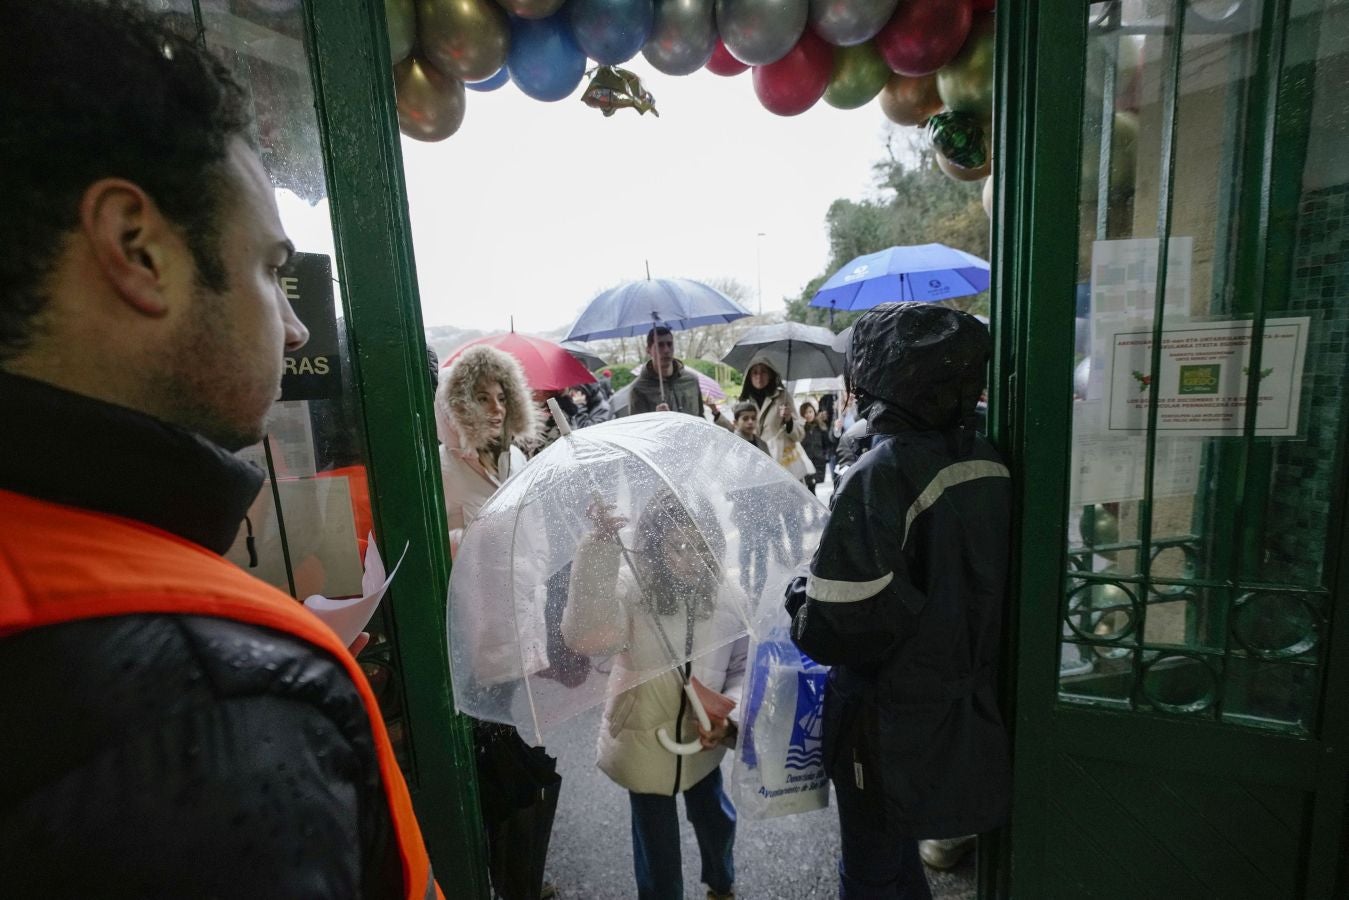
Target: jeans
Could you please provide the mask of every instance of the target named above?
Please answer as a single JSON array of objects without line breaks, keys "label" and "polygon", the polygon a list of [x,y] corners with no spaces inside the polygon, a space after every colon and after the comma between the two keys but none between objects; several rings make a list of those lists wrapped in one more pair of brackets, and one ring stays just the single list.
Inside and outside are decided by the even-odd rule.
[{"label": "jeans", "polygon": [[865,793],[854,784],[852,768],[844,764],[835,771],[833,781],[835,788],[841,831],[840,883],[839,900],[933,900],[918,849],[918,839],[897,834],[886,826],[883,800],[875,789]]},{"label": "jeans", "polygon": [[[634,865],[639,900],[684,900],[680,832],[675,796],[630,793]],[[734,808],[724,791],[720,769],[714,769],[708,776],[683,793],[686,815],[694,830],[701,856],[701,880],[714,892],[723,894],[732,892],[734,881],[733,850],[736,820]]]}]

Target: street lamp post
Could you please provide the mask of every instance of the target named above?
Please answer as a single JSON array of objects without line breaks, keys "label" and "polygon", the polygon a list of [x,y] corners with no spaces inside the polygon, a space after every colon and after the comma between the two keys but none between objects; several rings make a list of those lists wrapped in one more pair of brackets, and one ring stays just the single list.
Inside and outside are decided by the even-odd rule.
[{"label": "street lamp post", "polygon": [[767,234],[760,231],[757,235],[756,252],[757,274],[758,316],[762,317],[763,313],[762,300],[762,239]]}]

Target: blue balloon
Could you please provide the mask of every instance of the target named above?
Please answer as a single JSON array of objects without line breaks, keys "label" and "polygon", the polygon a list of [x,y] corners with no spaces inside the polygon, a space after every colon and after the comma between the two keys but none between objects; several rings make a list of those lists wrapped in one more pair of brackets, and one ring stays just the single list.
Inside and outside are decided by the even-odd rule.
[{"label": "blue balloon", "polygon": [[512,18],[510,49],[506,66],[511,80],[530,98],[548,102],[566,99],[580,83],[586,69],[586,56],[575,42],[564,11],[542,19]]},{"label": "blue balloon", "polygon": [[648,41],[654,25],[655,11],[654,0],[572,0],[568,7],[572,31],[579,46],[586,55],[601,65],[617,65],[632,59]]},{"label": "blue balloon", "polygon": [[510,80],[509,73],[504,65],[498,71],[491,76],[483,80],[476,82],[466,82],[464,86],[470,90],[481,92],[487,92],[496,90],[505,84]]}]

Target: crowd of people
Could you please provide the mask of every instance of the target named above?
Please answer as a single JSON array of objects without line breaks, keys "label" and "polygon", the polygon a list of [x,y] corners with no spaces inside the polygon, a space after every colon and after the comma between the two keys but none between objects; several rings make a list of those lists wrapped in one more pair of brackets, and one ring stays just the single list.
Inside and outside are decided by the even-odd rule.
[{"label": "crowd of people", "polygon": [[[224,560],[264,475],[232,454],[260,439],[281,378],[283,355],[308,339],[276,279],[292,250],[256,150],[244,91],[212,54],[134,6],[51,0],[10,8],[0,45],[0,170],[18,173],[0,232],[0,416],[17,426],[0,430],[0,671],[15,686],[0,702],[0,753],[9,774],[0,797],[0,882],[18,897],[436,897],[457,873],[434,872],[375,697],[350,648],[300,605]],[[705,404],[697,378],[676,356],[673,333],[654,327],[628,404],[631,414],[696,415],[737,433],[813,492],[834,471],[833,509],[807,571],[780,590],[800,650],[831,668],[824,714],[824,759],[839,802],[842,898],[929,897],[917,840],[949,839],[998,828],[1008,816],[1010,770],[994,682],[1008,571],[1009,473],[972,424],[984,386],[990,336],[973,316],[932,304],[884,304],[860,316],[852,334],[846,379],[857,412],[796,402],[770,358],[753,359],[730,416]],[[747,648],[743,638],[609,699],[599,737],[598,766],[629,795],[638,897],[683,898],[676,798],[681,794],[698,842],[709,899],[735,896],[735,811],[721,781],[720,760],[733,743]],[[566,658],[618,652],[639,668],[653,629],[636,627],[624,610],[644,609],[691,644],[708,620],[727,541],[709,510],[659,493],[640,513],[638,562],[620,572],[622,515],[596,502],[575,562],[549,577],[548,614],[560,636],[551,678],[585,677]],[[486,346],[465,350],[440,376],[434,402],[452,554],[492,494],[559,435],[611,416],[606,384],[539,396],[510,355]],[[698,735],[696,753],[675,757],[656,740],[661,731]],[[497,725],[477,729],[479,754],[520,739]],[[683,699],[694,687],[719,700],[699,723]],[[483,784],[485,812],[505,785]]]}]

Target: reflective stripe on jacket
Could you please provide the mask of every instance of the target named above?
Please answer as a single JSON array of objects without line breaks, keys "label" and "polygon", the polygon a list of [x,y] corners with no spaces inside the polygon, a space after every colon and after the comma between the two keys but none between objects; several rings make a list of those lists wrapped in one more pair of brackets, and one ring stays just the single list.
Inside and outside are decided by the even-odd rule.
[{"label": "reflective stripe on jacket", "polygon": [[359,692],[370,723],[389,812],[399,846],[405,896],[410,900],[443,897],[431,874],[430,863],[407,790],[372,691],[358,664],[333,632],[293,599],[261,582],[206,549],[158,529],[129,520],[42,501],[21,494],[0,490],[0,520],[24,525],[7,531],[0,552],[0,639],[41,627],[110,616],[149,614],[213,616],[281,631],[326,651],[342,665]]}]

